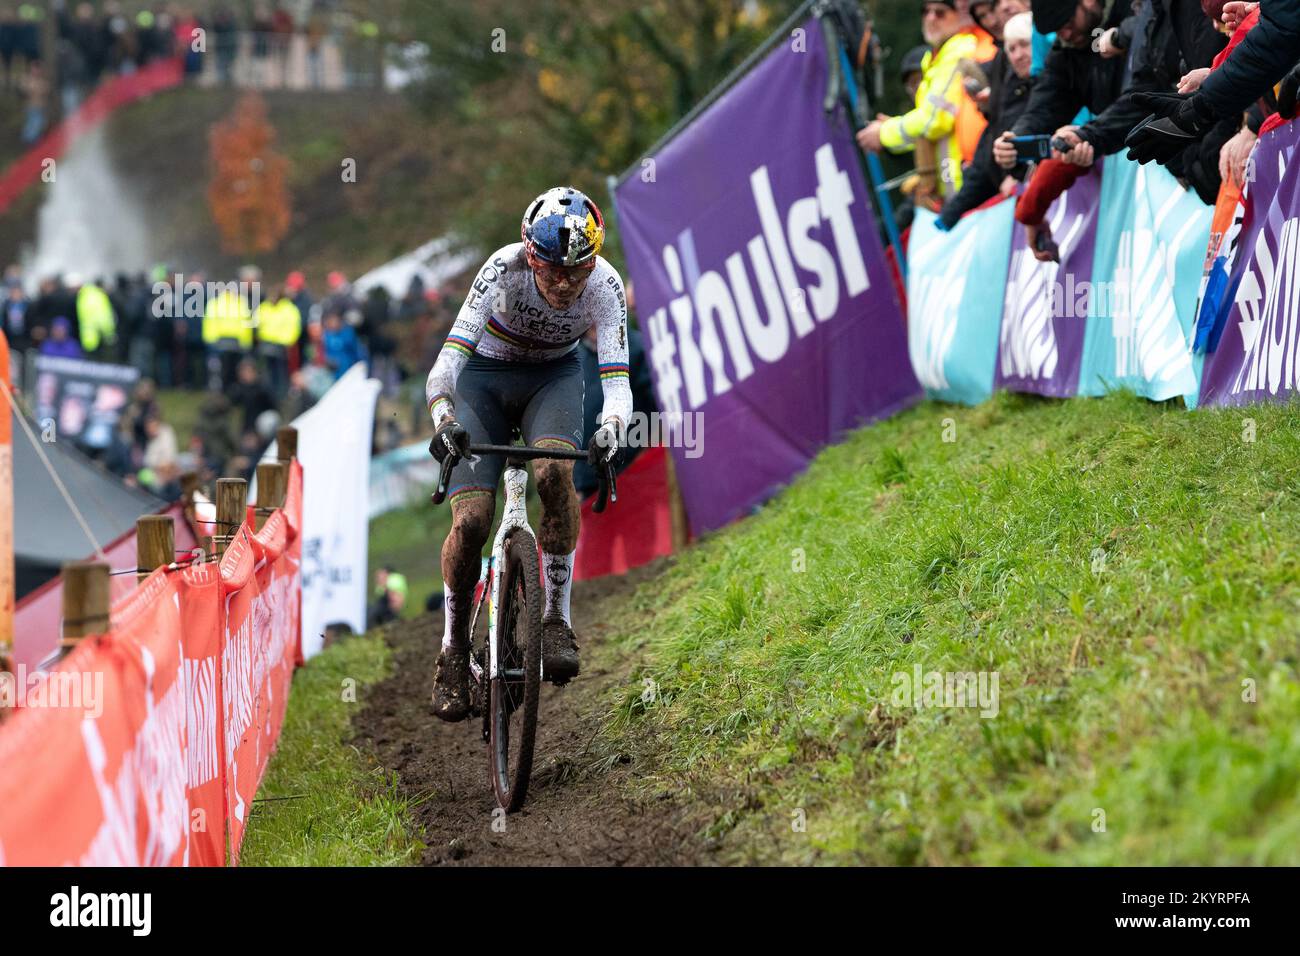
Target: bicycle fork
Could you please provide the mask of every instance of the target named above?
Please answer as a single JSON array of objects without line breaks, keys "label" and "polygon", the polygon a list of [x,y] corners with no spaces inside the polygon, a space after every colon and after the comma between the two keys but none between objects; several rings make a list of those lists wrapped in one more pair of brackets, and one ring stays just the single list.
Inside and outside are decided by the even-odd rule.
[{"label": "bicycle fork", "polygon": [[502,576],[499,572],[504,566],[506,541],[509,535],[520,529],[529,530],[526,508],[527,471],[516,463],[509,463],[504,474],[506,499],[503,517],[494,542],[489,567],[491,574],[491,591],[488,609],[489,661],[489,680],[502,676],[499,649],[497,610],[500,605],[500,585]]}]

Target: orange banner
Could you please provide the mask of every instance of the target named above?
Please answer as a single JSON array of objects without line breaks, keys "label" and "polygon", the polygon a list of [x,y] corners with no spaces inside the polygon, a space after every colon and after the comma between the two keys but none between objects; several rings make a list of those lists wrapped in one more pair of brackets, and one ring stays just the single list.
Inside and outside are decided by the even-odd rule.
[{"label": "orange banner", "polygon": [[187,730],[180,648],[180,621],[176,583],[160,570],[145,581],[133,596],[113,609],[118,622],[112,634],[86,639],[52,671],[28,675],[21,666],[19,708],[0,731],[0,759],[8,770],[0,779],[0,860],[9,865],[176,865],[186,863],[189,849],[185,764]]},{"label": "orange banner", "polygon": [[245,522],[220,562],[169,571],[160,568],[111,609],[112,629],[107,635],[86,638],[51,670],[30,672],[20,662],[10,682],[0,683],[15,709],[0,728],[0,865],[219,865],[236,862],[252,804],[283,724],[294,667],[300,658],[301,575],[300,568],[302,473],[294,464],[286,508],[274,513],[256,535]]},{"label": "orange banner", "polygon": [[221,593],[219,570],[214,563],[191,565],[181,572],[180,604],[183,658],[186,686],[188,740],[187,773],[191,837],[190,866],[224,866],[227,842],[224,739],[222,733],[222,636],[220,606]]}]

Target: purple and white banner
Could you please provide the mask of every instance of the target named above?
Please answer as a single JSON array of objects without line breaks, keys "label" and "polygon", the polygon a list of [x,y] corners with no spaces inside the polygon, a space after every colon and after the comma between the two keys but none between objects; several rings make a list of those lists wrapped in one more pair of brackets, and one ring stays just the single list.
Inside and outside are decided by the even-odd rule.
[{"label": "purple and white banner", "polygon": [[615,191],[619,225],[660,408],[668,424],[676,471],[693,532],[715,529],[748,512],[801,472],[819,450],[856,426],[887,416],[919,399],[921,391],[909,364],[905,323],[890,279],[848,120],[842,108],[828,116],[823,110],[828,74],[827,52],[816,20],[808,19],[690,125],[641,164]]},{"label": "purple and white banner", "polygon": [[1300,388],[1300,170],[1292,160],[1300,143],[1300,123],[1293,121],[1261,136],[1250,161],[1252,173],[1243,197],[1245,216],[1229,283],[1235,293],[1217,348],[1206,357],[1202,373],[1201,404],[1231,406],[1257,402],[1289,400]]},{"label": "purple and white banner", "polygon": [[1060,262],[1038,262],[1028,247],[1023,226],[1014,226],[1000,332],[994,388],[1068,398],[1076,394],[1088,315],[1100,192],[1101,169],[1099,164],[1059,197],[1049,208],[1046,220],[1059,247]]}]

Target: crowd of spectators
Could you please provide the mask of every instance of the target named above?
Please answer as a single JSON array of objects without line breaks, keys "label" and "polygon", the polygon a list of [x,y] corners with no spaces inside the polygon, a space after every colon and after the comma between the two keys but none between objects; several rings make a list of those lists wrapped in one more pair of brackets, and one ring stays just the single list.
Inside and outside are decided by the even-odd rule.
[{"label": "crowd of spectators", "polygon": [[[191,4],[171,3],[150,5],[107,0],[99,4],[67,0],[15,3],[11,0],[0,0],[0,102],[22,105],[22,144],[33,144],[53,124],[55,105],[62,116],[69,116],[105,77],[129,74],[158,59],[181,56],[187,78],[200,75],[209,56],[219,84],[232,84],[242,41],[250,59],[251,80],[262,86],[270,76],[284,77],[290,44],[296,36],[302,39],[308,86],[323,86],[323,53],[328,36],[341,32],[340,17],[352,35],[374,38],[374,24],[339,11],[333,0],[318,0],[312,4],[261,1],[252,6],[220,0]],[[46,62],[44,29],[46,16],[56,19],[57,57],[53,74]],[[57,76],[57,90],[51,82],[51,76]]]},{"label": "crowd of spectators", "polygon": [[[322,294],[315,294],[300,271],[268,284],[256,267],[246,267],[228,281],[211,281],[201,271],[177,276],[161,265],[151,275],[140,274],[88,279],[74,274],[43,278],[29,291],[21,267],[13,264],[4,272],[1,323],[12,350],[24,361],[26,354],[88,359],[136,368],[139,382],[112,438],[94,447],[81,443],[82,449],[119,476],[169,498],[182,472],[194,470],[205,480],[223,476],[247,477],[278,426],[305,412],[351,367],[360,362],[395,395],[406,380],[421,386],[453,321],[457,304],[440,290],[427,289],[417,275],[401,298],[391,297],[381,285],[360,296],[342,272],[329,272]],[[196,393],[197,423],[190,434],[180,438],[156,399],[159,388]],[[387,430],[379,430],[376,441],[386,446],[396,440]]]},{"label": "crowd of spectators", "polygon": [[923,0],[920,26],[925,43],[904,55],[902,74],[913,107],[898,116],[880,115],[857,134],[864,150],[914,154],[916,170],[906,183],[901,225],[918,205],[938,213],[939,228],[952,228],[962,215],[1000,194],[1011,195],[1024,184],[1015,213],[1037,258],[1048,262],[1058,255],[1044,218],[1050,203],[1103,156],[1124,152],[1140,162],[1158,161],[1207,204],[1214,204],[1225,181],[1239,189],[1246,178],[1249,154],[1261,130],[1294,116],[1300,71],[1300,0],[1265,0],[1261,3],[1185,0]]}]

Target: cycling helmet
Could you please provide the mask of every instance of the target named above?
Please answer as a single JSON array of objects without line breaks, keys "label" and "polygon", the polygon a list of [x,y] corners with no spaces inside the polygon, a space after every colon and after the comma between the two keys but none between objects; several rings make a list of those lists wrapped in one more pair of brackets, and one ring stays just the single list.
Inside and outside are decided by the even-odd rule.
[{"label": "cycling helmet", "polygon": [[553,264],[567,266],[581,265],[594,260],[602,247],[605,233],[602,214],[594,202],[583,193],[570,187],[555,187],[540,195],[529,204],[522,220],[521,235],[527,252],[538,259]]}]

